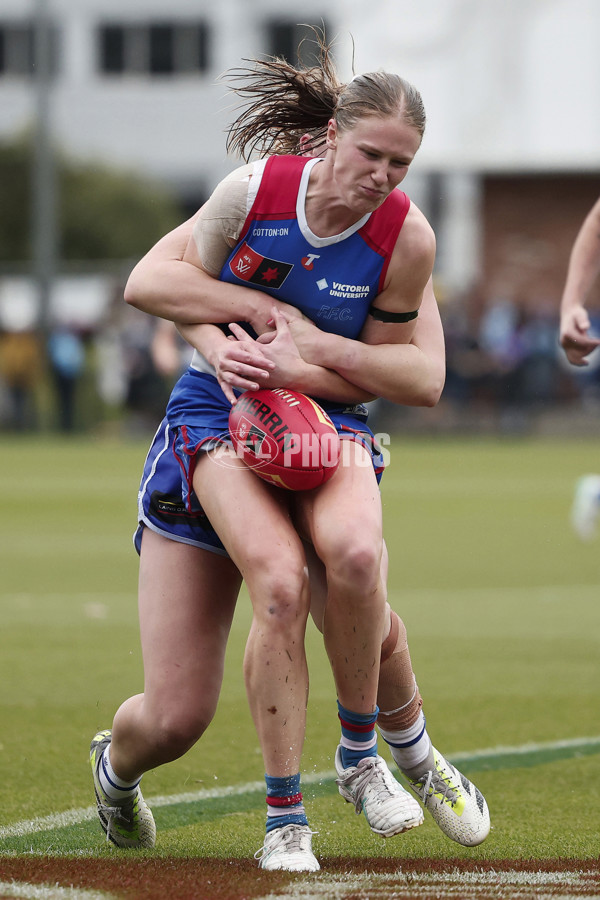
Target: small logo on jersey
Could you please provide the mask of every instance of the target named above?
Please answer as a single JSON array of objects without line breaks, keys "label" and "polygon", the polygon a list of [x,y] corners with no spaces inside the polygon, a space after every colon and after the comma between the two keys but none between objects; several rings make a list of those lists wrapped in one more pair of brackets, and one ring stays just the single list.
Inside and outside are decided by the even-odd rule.
[{"label": "small logo on jersey", "polygon": [[320,279],[316,282],[316,284],[320,291],[327,289],[329,285],[328,285],[327,279],[324,278]]},{"label": "small logo on jersey", "polygon": [[292,264],[266,258],[244,243],[231,260],[229,266],[232,273],[239,278],[256,285],[277,289],[281,287],[293,267]]},{"label": "small logo on jersey", "polygon": [[330,296],[348,299],[368,299],[370,294],[370,285],[354,284],[348,284],[340,283],[333,281],[333,287],[330,292]]},{"label": "small logo on jersey", "polygon": [[319,310],[318,317],[324,319],[338,321],[350,321],[353,317],[353,310],[349,307],[333,307],[323,305]]},{"label": "small logo on jersey", "polygon": [[289,233],[289,227],[273,227],[271,228],[267,227],[257,228],[252,229],[252,236],[263,237],[272,237],[287,236]]},{"label": "small logo on jersey", "polygon": [[306,270],[311,271],[314,266],[314,261],[320,258],[320,255],[316,254],[309,254],[301,260],[302,265]]}]

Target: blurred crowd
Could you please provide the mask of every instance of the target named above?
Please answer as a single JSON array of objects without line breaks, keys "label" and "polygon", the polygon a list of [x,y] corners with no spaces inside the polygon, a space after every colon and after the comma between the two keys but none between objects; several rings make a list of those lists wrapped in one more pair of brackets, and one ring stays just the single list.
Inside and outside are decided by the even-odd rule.
[{"label": "blurred crowd", "polygon": [[565,403],[584,410],[600,399],[600,374],[597,361],[593,356],[588,367],[579,370],[568,363],[559,344],[559,311],[557,305],[542,298],[515,300],[500,298],[481,303],[475,299],[451,301],[443,311],[447,353],[447,374],[444,398],[446,403],[464,411],[488,410],[497,414],[499,421],[513,424],[526,423],[533,415],[558,408]]},{"label": "blurred crowd", "polygon": [[[125,305],[119,289],[102,320],[84,329],[66,321],[54,325],[43,334],[33,327],[4,327],[0,329],[0,430],[7,432],[47,429],[63,432],[90,431],[112,423],[131,433],[153,431],[162,417],[172,385],[189,360],[191,352],[168,322],[153,319]],[[472,296],[445,299],[441,306],[447,346],[447,374],[445,390],[434,419],[438,427],[443,427],[444,418],[473,430],[491,418],[500,429],[526,429],[536,414],[560,409],[563,405],[584,410],[600,402],[600,368],[592,356],[590,365],[582,370],[568,365],[558,344],[558,306],[543,299],[485,300]],[[383,403],[377,428],[385,425],[380,416],[392,411]],[[419,421],[426,421],[432,410],[419,412]]]},{"label": "blurred crowd", "polygon": [[53,323],[44,331],[32,323],[4,323],[0,330],[0,431],[13,432],[48,430],[67,433],[91,431],[113,426],[133,433],[154,430],[163,415],[172,385],[187,363],[191,352],[170,323],[154,319],[126,306],[119,288],[106,311],[106,315],[92,326],[66,320]]}]

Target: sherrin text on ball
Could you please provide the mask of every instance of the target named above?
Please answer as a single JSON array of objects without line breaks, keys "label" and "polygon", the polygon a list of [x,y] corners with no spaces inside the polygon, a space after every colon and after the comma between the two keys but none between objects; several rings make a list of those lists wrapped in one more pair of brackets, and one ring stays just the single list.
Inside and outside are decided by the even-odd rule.
[{"label": "sherrin text on ball", "polygon": [[243,392],[232,409],[229,418],[230,433],[237,453],[255,473],[265,481],[290,490],[310,490],[323,484],[334,475],[340,461],[340,442],[336,428],[326,412],[312,399],[299,391],[277,388]]}]

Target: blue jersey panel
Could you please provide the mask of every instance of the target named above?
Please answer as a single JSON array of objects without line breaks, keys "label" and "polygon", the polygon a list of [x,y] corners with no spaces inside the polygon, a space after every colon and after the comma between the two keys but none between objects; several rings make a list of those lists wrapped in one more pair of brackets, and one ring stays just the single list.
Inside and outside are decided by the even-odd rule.
[{"label": "blue jersey panel", "polygon": [[[271,157],[266,163],[251,211],[243,227],[239,241],[222,269],[220,279],[263,290],[296,307],[313,320],[321,329],[353,339],[360,334],[370,306],[380,289],[400,230],[410,204],[408,198],[400,192],[393,192],[378,209],[338,235],[322,238],[312,234],[307,224],[304,208],[309,172],[318,161],[292,157]],[[230,405],[213,375],[190,368],[179,380],[172,392],[167,409],[168,422],[174,433],[174,449],[180,463],[182,475],[181,495],[188,506],[193,498],[192,480],[197,451],[210,449],[222,442],[229,442],[228,421]],[[341,437],[358,440],[369,449],[376,474],[380,477],[383,467],[381,454],[367,425],[367,412],[364,406],[349,407],[316,398],[335,423]]]},{"label": "blue jersey panel", "polygon": [[[247,238],[239,243],[230,256],[220,275],[221,280],[239,284],[251,285],[299,309],[323,330],[351,338],[358,337],[366,320],[371,302],[377,294],[382,264],[382,258],[369,248],[357,233],[337,244],[319,248],[318,252],[303,238],[296,220],[280,220],[267,230],[255,221],[251,221]],[[277,232],[286,238],[263,237],[264,232]]]},{"label": "blue jersey panel", "polygon": [[357,338],[365,322],[370,306],[380,291],[395,244],[411,201],[401,191],[394,191],[379,208],[340,234],[328,237],[319,237],[311,232],[305,217],[305,201],[310,171],[319,161],[296,157],[275,157],[266,163],[255,199],[237,244],[220,272],[220,280],[256,288],[296,307],[323,330],[351,338]]}]

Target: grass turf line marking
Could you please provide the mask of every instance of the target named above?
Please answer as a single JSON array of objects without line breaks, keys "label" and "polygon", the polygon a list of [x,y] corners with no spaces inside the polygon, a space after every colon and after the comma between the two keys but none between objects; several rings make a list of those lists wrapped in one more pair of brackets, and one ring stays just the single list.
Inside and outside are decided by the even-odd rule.
[{"label": "grass turf line marking", "polygon": [[[85,821],[96,819],[97,813],[96,806],[74,809],[5,826],[0,827],[0,839],[36,833],[79,824]],[[152,808],[173,806],[177,804],[192,803],[204,800],[217,799],[254,793],[264,793],[265,789],[264,781],[256,781],[243,784],[200,790],[172,795],[158,796],[147,798]],[[303,783],[311,783],[332,780],[332,772],[328,771],[321,773],[310,773],[303,777]]]},{"label": "grass turf line marking", "polygon": [[472,772],[498,769],[522,765],[538,765],[558,759],[564,759],[587,755],[592,755],[600,752],[600,736],[595,737],[568,739],[543,743],[529,743],[517,747],[501,746],[491,749],[451,755],[448,759],[458,767],[468,767]]},{"label": "grass turf line marking", "polygon": [[0,898],[24,898],[24,900],[113,900],[114,895],[98,891],[69,887],[61,887],[57,885],[34,884],[17,882],[0,882]]},{"label": "grass turf line marking", "polygon": [[551,898],[555,900],[589,900],[598,896],[596,879],[592,880],[588,874],[579,871],[555,872],[529,872],[507,871],[473,872],[457,871],[444,873],[403,873],[401,869],[393,874],[380,874],[371,872],[364,875],[355,874],[338,876],[320,872],[318,877],[295,882],[282,891],[260,897],[255,900],[339,900],[358,896],[374,900],[386,900],[390,897],[404,896],[430,898],[434,896],[440,899],[474,900],[485,897],[509,897],[513,900],[531,900],[533,888],[536,899]]},{"label": "grass turf line marking", "polygon": [[[448,759],[458,767],[472,768],[499,769],[503,767],[503,761],[512,760],[526,764],[532,757],[538,765],[551,760],[561,752],[568,758],[583,754],[600,752],[600,736],[595,736],[542,743],[531,743],[515,747],[499,747],[449,755]],[[96,818],[96,806],[69,810],[0,827],[0,839],[23,836],[78,824]],[[264,793],[265,787],[263,780],[242,784],[162,796],[148,797],[149,806],[155,808],[242,795],[253,793]],[[335,778],[331,771],[317,773],[308,773],[302,776],[302,782],[306,784],[328,782]]]}]

